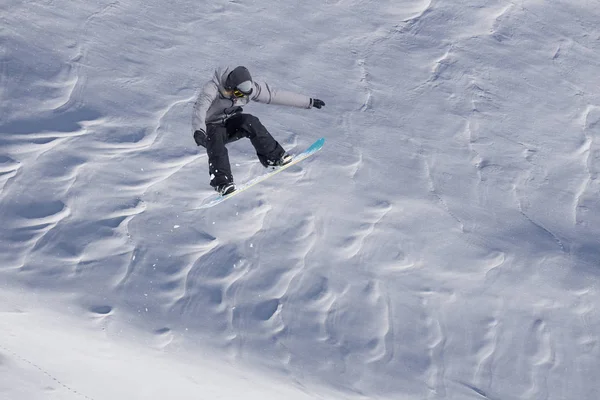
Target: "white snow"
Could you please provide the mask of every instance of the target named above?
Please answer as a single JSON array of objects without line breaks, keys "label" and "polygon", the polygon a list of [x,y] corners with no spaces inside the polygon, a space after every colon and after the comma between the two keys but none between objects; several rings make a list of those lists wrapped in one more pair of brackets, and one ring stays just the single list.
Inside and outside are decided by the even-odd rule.
[{"label": "white snow", "polygon": [[[432,0],[265,1],[28,1],[0,0],[0,265],[0,399],[595,399],[600,398],[600,109],[600,9],[597,1],[438,1]],[[211,210],[195,209],[212,191],[205,152],[194,145],[190,115],[197,91],[220,64],[246,65],[258,80],[325,100],[323,110],[305,110],[257,104],[248,105],[288,151],[301,150],[322,136],[328,139],[321,153]],[[263,172],[248,139],[228,146],[236,181],[245,182]]]}]

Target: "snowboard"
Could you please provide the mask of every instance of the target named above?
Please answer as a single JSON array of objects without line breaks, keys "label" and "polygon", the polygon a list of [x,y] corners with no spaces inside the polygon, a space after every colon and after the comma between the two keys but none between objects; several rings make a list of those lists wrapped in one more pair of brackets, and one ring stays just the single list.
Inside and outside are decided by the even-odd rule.
[{"label": "snowboard", "polygon": [[324,138],[320,138],[305,150],[302,152],[293,156],[292,160],[286,165],[279,167],[270,167],[269,171],[247,182],[240,185],[236,185],[236,189],[233,193],[224,196],[217,194],[211,196],[205,200],[199,208],[203,209],[212,207],[245,191],[255,185],[298,163],[316,153],[323,147],[325,140]]}]

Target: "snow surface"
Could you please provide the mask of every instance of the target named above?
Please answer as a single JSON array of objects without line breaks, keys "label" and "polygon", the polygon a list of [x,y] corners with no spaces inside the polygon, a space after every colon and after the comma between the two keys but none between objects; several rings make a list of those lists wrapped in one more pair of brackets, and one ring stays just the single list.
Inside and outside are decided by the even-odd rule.
[{"label": "snow surface", "polygon": [[[160,1],[0,0],[0,399],[599,399],[600,391],[600,5],[597,0],[444,1],[440,0]],[[323,99],[327,106],[318,111],[254,104],[245,110],[256,114],[288,151],[301,150],[322,135],[329,141],[318,155],[214,209],[195,209],[210,193],[206,154],[193,144],[190,123],[196,92],[220,64],[247,65],[255,76],[277,86]],[[235,178],[241,183],[262,172],[248,140],[229,146]]]}]

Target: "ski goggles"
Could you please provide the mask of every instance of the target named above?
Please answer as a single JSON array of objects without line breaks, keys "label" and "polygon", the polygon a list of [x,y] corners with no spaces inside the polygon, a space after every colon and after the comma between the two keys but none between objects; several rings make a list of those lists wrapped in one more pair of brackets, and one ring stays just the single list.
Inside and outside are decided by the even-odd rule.
[{"label": "ski goggles", "polygon": [[245,96],[249,96],[252,92],[252,88],[248,93],[243,92],[238,89],[234,89],[233,91],[233,95],[236,97],[241,98]]},{"label": "ski goggles", "polygon": [[252,92],[252,82],[250,81],[245,81],[236,86],[233,91],[233,95],[236,97],[240,97],[249,96]]}]

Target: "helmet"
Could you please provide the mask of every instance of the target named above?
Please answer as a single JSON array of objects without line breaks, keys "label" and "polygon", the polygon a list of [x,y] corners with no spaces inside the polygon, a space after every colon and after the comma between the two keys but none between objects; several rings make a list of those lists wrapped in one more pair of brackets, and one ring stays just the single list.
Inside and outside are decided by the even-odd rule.
[{"label": "helmet", "polygon": [[253,85],[251,76],[247,68],[243,66],[238,66],[230,72],[226,79],[224,86],[226,90],[237,90],[247,95],[251,94]]}]

